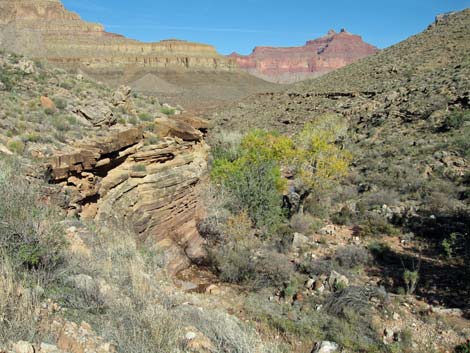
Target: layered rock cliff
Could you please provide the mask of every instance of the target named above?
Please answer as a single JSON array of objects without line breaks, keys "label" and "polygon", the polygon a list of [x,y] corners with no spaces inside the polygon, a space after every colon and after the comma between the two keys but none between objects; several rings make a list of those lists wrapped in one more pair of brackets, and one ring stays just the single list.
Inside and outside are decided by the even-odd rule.
[{"label": "layered rock cliff", "polygon": [[144,140],[144,134],[141,128],[122,128],[110,131],[101,137],[75,144],[70,151],[56,155],[48,162],[48,169],[51,182],[61,185],[68,198],[69,213],[78,213],[84,218],[94,218],[103,222],[112,222],[129,228],[137,234],[141,242],[152,248],[156,247],[165,251],[169,272],[174,273],[185,267],[192,261],[198,261],[204,257],[202,241],[196,226],[199,212],[200,184],[207,171],[208,147],[202,139],[202,134],[199,130],[207,127],[203,121],[193,119],[159,119],[156,124],[162,140],[150,144]]},{"label": "layered rock cliff", "polygon": [[231,54],[230,57],[235,59],[240,67],[254,75],[269,81],[283,83],[289,83],[317,76],[334,70],[340,68],[360,59],[378,52],[377,48],[364,42],[360,36],[351,34],[343,29],[338,34],[331,29],[326,36],[313,40],[309,41],[302,47],[279,48],[273,47],[256,47],[253,51],[251,55],[243,56],[236,53]]},{"label": "layered rock cliff", "polygon": [[220,56],[213,46],[176,40],[169,40],[153,43],[144,43],[105,31],[102,25],[83,21],[78,15],[66,10],[59,0],[0,0],[0,46],[9,50],[32,57],[43,58],[56,63],[72,66],[83,65],[89,68],[124,67],[129,65],[169,70],[210,70],[225,71],[233,69],[234,65],[233,60]]}]

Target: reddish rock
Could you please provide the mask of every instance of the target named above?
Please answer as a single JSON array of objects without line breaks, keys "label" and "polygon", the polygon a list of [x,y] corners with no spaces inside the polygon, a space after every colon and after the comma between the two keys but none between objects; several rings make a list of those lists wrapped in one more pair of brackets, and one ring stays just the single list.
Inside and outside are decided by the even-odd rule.
[{"label": "reddish rock", "polygon": [[323,74],[342,67],[362,58],[376,53],[379,49],[369,44],[364,42],[360,36],[351,34],[343,29],[340,33],[330,30],[326,36],[313,40],[308,41],[305,46],[299,47],[278,48],[274,47],[256,47],[253,51],[251,55],[243,56],[236,53],[231,54],[230,57],[235,58],[240,68],[264,79],[275,82],[286,83],[293,82]]},{"label": "reddish rock", "polygon": [[48,109],[55,110],[56,108],[55,104],[49,97],[45,96],[41,96],[40,99],[41,106],[45,109]]}]

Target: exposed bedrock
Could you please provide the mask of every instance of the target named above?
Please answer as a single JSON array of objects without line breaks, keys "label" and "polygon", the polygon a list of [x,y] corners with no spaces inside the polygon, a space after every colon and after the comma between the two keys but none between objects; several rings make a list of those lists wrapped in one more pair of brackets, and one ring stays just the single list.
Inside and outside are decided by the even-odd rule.
[{"label": "exposed bedrock", "polygon": [[[158,130],[162,139],[156,144],[149,144],[145,141],[144,134],[140,128],[124,128],[112,130],[108,134],[93,141],[85,141],[75,145],[73,151],[54,156],[47,164],[51,181],[61,185],[69,198],[68,202],[69,212],[79,214],[84,218],[92,218],[104,222],[112,222],[127,226],[134,231],[143,245],[164,250],[167,259],[169,273],[174,273],[194,262],[202,260],[205,255],[203,248],[203,241],[197,230],[197,222],[202,211],[200,205],[200,186],[207,173],[208,146],[202,138],[201,130],[207,129],[207,124],[202,120],[194,118],[173,118],[171,122],[165,121],[165,127]],[[176,130],[167,126],[177,126]]]}]

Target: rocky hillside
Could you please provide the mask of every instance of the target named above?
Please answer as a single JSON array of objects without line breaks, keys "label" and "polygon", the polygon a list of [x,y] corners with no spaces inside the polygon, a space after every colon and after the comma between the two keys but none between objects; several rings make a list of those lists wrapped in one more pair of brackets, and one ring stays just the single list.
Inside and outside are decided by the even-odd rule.
[{"label": "rocky hillside", "polygon": [[[223,129],[245,131],[253,127],[273,129],[288,133],[301,130],[305,123],[325,113],[334,113],[344,115],[349,121],[349,148],[354,151],[355,157],[354,165],[360,176],[359,183],[368,190],[387,190],[413,203],[423,205],[443,207],[436,198],[446,195],[457,208],[468,202],[468,196],[463,196],[460,191],[469,167],[468,153],[470,94],[470,63],[468,54],[470,49],[470,9],[459,13],[439,17],[427,30],[377,54],[317,79],[300,83],[281,93],[267,93],[253,96],[224,110],[212,115],[212,120]],[[432,190],[427,190],[428,183],[437,183],[441,186],[433,185]]]},{"label": "rocky hillside", "polygon": [[244,70],[256,76],[272,82],[283,83],[291,83],[315,77],[348,65],[360,59],[376,53],[378,49],[371,45],[364,42],[360,36],[351,34],[344,29],[337,33],[331,29],[326,36],[313,40],[307,41],[306,46],[298,47],[283,48],[269,47],[256,47],[250,55],[245,56],[234,53],[229,56],[235,58],[239,66]]},{"label": "rocky hillside", "polygon": [[60,195],[62,206],[70,216],[78,216],[83,219],[98,219],[109,222],[119,219],[135,231],[141,242],[148,242],[150,247],[159,246],[171,253],[168,269],[173,272],[188,265],[190,258],[195,260],[203,254],[200,237],[196,228],[199,200],[198,187],[207,170],[208,147],[203,140],[203,133],[207,128],[207,122],[182,114],[179,110],[168,105],[161,105],[156,99],[133,94],[130,88],[123,86],[115,91],[79,76],[72,76],[61,70],[11,54],[3,54],[0,59],[0,97],[0,150],[3,155],[18,155],[24,157],[24,163],[31,164],[32,170],[41,166],[34,175],[58,186],[54,193]]},{"label": "rocky hillside", "polygon": [[43,59],[72,71],[84,73],[115,86],[126,84],[144,92],[160,96],[177,103],[199,107],[234,100],[269,87],[267,83],[239,72],[233,59],[219,55],[213,46],[177,40],[168,40],[152,43],[144,43],[124,37],[118,34],[106,32],[102,25],[83,21],[78,15],[65,9],[60,0],[0,0],[0,48],[37,59]]}]

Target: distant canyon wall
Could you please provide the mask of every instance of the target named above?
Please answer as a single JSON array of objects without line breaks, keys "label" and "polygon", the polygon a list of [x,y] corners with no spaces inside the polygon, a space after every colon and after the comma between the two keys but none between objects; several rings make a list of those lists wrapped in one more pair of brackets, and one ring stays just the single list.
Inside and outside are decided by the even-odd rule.
[{"label": "distant canyon wall", "polygon": [[166,70],[190,70],[229,71],[236,68],[235,60],[219,55],[214,47],[209,45],[176,40],[168,40],[152,43],[144,43],[105,31],[102,25],[84,21],[76,14],[65,9],[60,0],[0,0],[0,47],[32,57],[45,59],[58,64],[73,66],[82,66],[92,69],[106,68],[141,67]]},{"label": "distant canyon wall", "polygon": [[379,49],[363,41],[360,36],[349,33],[344,29],[337,33],[331,29],[326,36],[313,40],[307,42],[304,46],[300,47],[276,48],[278,47],[256,47],[253,51],[251,55],[245,56],[234,53],[228,57],[235,59],[240,68],[256,76],[272,82],[283,83],[290,83],[302,80],[308,78],[312,78],[345,66],[367,56],[375,54]]}]

